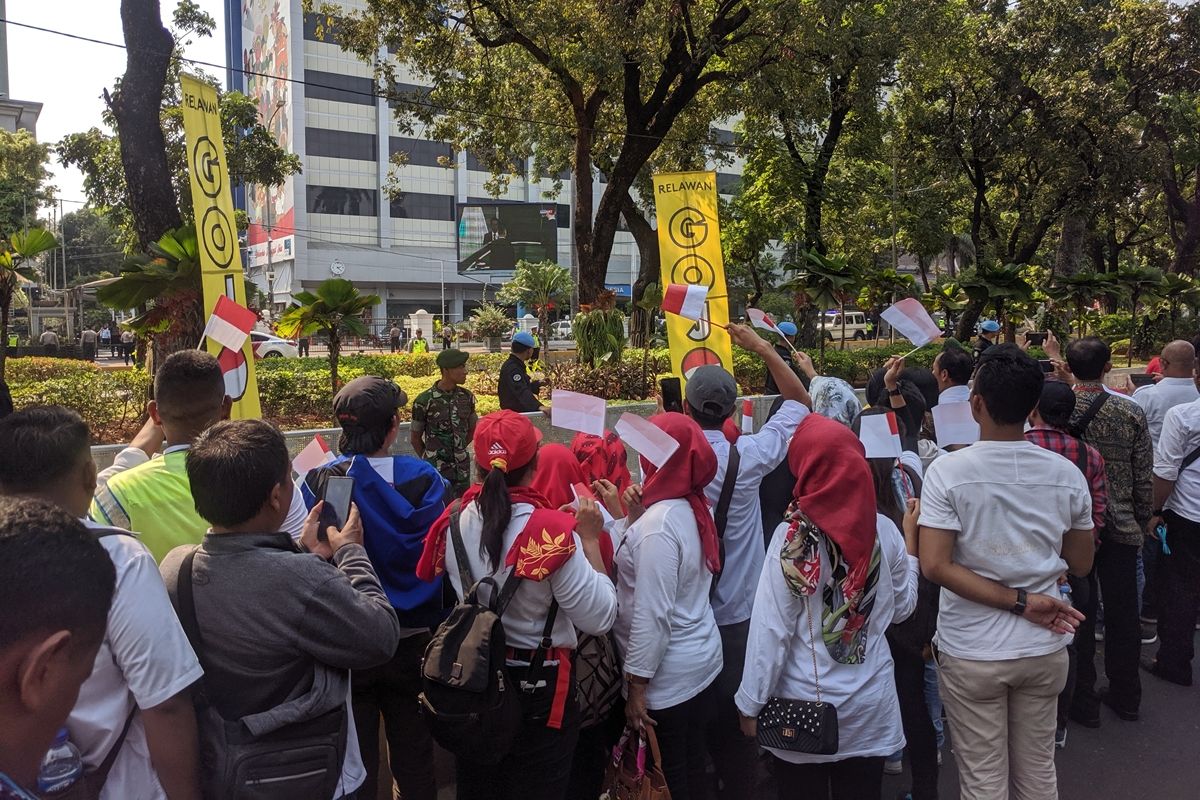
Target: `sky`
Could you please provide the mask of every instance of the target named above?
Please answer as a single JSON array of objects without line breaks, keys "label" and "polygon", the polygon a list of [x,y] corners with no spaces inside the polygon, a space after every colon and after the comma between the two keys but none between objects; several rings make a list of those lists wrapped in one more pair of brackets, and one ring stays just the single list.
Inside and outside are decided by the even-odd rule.
[{"label": "sky", "polygon": [[[112,87],[114,79],[125,72],[125,50],[71,39],[10,25],[7,29],[10,96],[15,99],[44,103],[37,125],[38,140],[53,144],[67,134],[102,125],[103,89]],[[115,43],[124,43],[119,15],[120,0],[6,0],[6,19]],[[224,66],[224,10],[221,0],[197,0],[199,6],[213,16],[218,25],[211,38],[195,40],[185,53],[188,57]],[[78,209],[85,198],[82,187],[83,175],[77,170],[63,168],[52,155],[50,167],[66,214]],[[164,22],[169,22],[175,0],[161,0]],[[224,82],[223,69],[204,68]]]}]

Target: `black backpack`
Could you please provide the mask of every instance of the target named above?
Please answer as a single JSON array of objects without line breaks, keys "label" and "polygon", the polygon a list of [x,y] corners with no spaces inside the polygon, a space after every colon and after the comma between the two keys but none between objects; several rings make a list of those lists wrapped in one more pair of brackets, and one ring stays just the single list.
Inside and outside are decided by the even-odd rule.
[{"label": "black backpack", "polygon": [[[422,660],[422,691],[419,696],[421,710],[436,742],[459,758],[482,764],[497,764],[509,754],[522,724],[523,711],[517,694],[520,689],[511,677],[506,664],[506,637],[501,617],[522,581],[510,572],[501,590],[490,576],[473,583],[460,527],[461,504],[450,515],[450,531],[463,587],[471,587],[436,630]],[[541,639],[530,661],[529,676],[539,675],[558,610],[557,601],[552,601]],[[479,601],[479,589],[485,585],[490,587],[488,604]],[[528,692],[538,683],[530,678]]]}]

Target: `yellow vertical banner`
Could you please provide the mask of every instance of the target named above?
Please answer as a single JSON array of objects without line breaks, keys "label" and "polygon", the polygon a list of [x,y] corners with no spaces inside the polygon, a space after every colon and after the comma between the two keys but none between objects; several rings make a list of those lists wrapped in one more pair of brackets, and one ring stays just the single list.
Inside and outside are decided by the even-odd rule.
[{"label": "yellow vertical banner", "polygon": [[[224,295],[246,307],[245,287],[229,175],[223,143],[216,88],[191,76],[181,74],[182,112],[187,152],[187,160],[201,265],[204,320],[209,318],[220,296]],[[252,340],[248,337],[240,352],[231,350],[210,339],[206,339],[207,350],[218,358],[225,376],[227,394],[233,399],[232,418],[257,418],[262,415],[256,378]]]},{"label": "yellow vertical banner", "polygon": [[731,342],[725,327],[729,321],[729,307],[719,228],[715,172],[687,172],[654,175],[653,180],[661,264],[661,280],[664,292],[669,284],[707,286],[706,307],[701,319],[696,321],[668,313],[666,323],[672,371],[684,381],[694,368],[707,364],[720,364],[732,374],[733,364]]}]

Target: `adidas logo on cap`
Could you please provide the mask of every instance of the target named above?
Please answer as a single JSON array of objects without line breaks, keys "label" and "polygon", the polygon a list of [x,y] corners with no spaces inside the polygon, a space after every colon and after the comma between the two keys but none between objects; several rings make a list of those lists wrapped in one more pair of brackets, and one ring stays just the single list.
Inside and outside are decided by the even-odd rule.
[{"label": "adidas logo on cap", "polygon": [[500,442],[493,442],[489,449],[489,456],[505,456],[508,454],[506,448]]}]

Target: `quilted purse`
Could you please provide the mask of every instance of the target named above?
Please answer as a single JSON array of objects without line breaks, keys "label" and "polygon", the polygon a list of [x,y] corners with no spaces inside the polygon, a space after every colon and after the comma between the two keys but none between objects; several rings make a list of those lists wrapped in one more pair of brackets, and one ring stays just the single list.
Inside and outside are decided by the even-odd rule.
[{"label": "quilted purse", "polygon": [[788,751],[820,755],[832,755],[838,752],[839,740],[837,711],[833,705],[822,701],[817,664],[810,603],[805,610],[808,620],[814,677],[816,700],[798,700],[770,697],[760,712],[757,721],[757,741],[760,746]]}]

